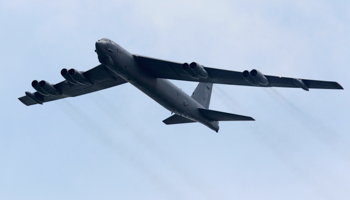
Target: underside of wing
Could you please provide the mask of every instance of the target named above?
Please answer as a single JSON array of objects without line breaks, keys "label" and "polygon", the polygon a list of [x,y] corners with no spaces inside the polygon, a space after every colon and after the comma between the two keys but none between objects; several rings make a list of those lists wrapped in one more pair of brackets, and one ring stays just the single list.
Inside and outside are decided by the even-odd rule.
[{"label": "underside of wing", "polygon": [[126,81],[111,71],[103,65],[99,65],[94,68],[85,72],[80,72],[74,69],[67,70],[63,69],[61,72],[62,75],[66,80],[56,84],[52,85],[45,81],[33,81],[32,86],[38,91],[33,93],[27,92],[25,96],[19,98],[19,100],[27,106],[37,104],[43,104],[43,103],[68,97],[73,97],[97,91],[115,86],[126,83]]},{"label": "underside of wing", "polygon": [[200,82],[234,85],[264,87],[277,87],[300,88],[305,90],[314,89],[343,89],[341,85],[336,82],[328,81],[323,81],[293,78],[265,75],[255,69],[250,71],[239,72],[206,67],[194,62],[190,64],[184,63],[180,63],[156,59],[138,55],[134,55],[134,57],[141,67],[145,68],[149,73],[158,78],[189,81]]}]

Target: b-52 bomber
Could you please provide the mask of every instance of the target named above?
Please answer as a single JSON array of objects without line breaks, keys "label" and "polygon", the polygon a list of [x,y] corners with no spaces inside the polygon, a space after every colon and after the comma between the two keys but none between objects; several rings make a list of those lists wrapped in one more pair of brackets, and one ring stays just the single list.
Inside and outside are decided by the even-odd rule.
[{"label": "b-52 bomber", "polygon": [[[219,121],[255,121],[252,117],[210,110],[209,107],[213,85],[213,83],[222,84],[261,87],[277,87],[300,88],[306,91],[310,89],[343,89],[341,85],[336,82],[312,80],[286,77],[265,75],[256,69],[250,71],[246,70],[242,72],[224,70],[206,67],[195,62],[189,63],[179,63],[132,54],[111,40],[105,38],[98,40],[95,44],[98,59],[101,64],[85,72],[74,69],[62,69],[61,74],[65,80],[54,85],[44,80],[40,82],[36,80],[32,81],[32,86],[37,92],[25,92],[25,96],[18,98],[21,102],[28,106],[36,104],[42,104],[51,101],[69,97],[74,97],[119,85],[129,82],[168,110],[175,114],[163,121],[166,125],[199,122],[213,130],[218,132],[219,128]],[[190,96],[177,87],[167,79],[198,82],[199,83],[191,96]]]}]

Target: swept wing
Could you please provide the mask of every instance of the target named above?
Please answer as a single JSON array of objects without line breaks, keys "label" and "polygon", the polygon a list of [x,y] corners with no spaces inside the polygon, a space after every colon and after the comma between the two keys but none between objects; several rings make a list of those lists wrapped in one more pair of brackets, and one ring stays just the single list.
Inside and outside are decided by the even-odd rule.
[{"label": "swept wing", "polygon": [[278,87],[299,88],[303,88],[304,90],[313,89],[343,89],[341,85],[336,82],[328,81],[324,81],[303,79],[284,77],[267,75],[263,75],[268,81],[264,84],[260,84],[256,82],[247,80],[244,76],[243,72],[232,71],[205,67],[203,65],[203,69],[207,72],[207,76],[197,76],[197,77],[189,75],[184,69],[183,63],[172,62],[138,55],[134,55],[135,60],[136,59],[140,66],[144,68],[148,71],[154,76],[159,78],[188,81],[201,82],[224,84],[235,85],[247,86],[266,87]]},{"label": "swept wing", "polygon": [[28,106],[30,105],[39,104],[68,97],[73,97],[93,92],[108,88],[122,84],[126,83],[126,81],[114,73],[110,71],[103,65],[99,65],[85,72],[81,73],[79,72],[85,80],[78,82],[71,80],[76,84],[73,84],[66,80],[51,86],[56,90],[56,94],[49,94],[44,95],[38,92],[33,93],[27,92],[25,96],[18,98],[21,102]]}]

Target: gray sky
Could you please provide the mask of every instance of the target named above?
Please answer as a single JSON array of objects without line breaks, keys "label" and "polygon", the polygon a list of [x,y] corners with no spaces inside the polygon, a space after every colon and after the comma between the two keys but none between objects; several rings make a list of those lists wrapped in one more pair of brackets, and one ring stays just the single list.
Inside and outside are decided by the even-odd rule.
[{"label": "gray sky", "polygon": [[[0,4],[1,43],[0,48],[1,67],[0,80],[1,103],[0,112],[0,199],[318,199],[349,199],[350,184],[349,87],[350,5],[348,1],[311,1],[298,0],[290,1],[270,0],[258,2],[250,0],[232,1],[221,0],[215,1],[157,1],[151,0],[135,1],[46,1],[2,0]],[[197,62],[206,66],[239,71],[257,69],[266,74],[313,79],[338,81],[345,89],[344,91],[287,89],[275,88],[269,89],[235,86],[215,85],[210,108],[254,117],[256,122],[221,122],[219,135],[201,124],[189,124],[174,126],[165,126],[162,122],[170,113],[131,85],[127,84],[84,96],[27,107],[16,100],[27,91],[35,91],[30,87],[31,80],[46,80],[55,84],[63,79],[59,73],[62,68],[73,68],[87,70],[99,64],[94,49],[94,42],[103,37],[110,38],[132,53],[179,62]],[[188,94],[193,91],[197,84],[178,81],[173,81]]]}]

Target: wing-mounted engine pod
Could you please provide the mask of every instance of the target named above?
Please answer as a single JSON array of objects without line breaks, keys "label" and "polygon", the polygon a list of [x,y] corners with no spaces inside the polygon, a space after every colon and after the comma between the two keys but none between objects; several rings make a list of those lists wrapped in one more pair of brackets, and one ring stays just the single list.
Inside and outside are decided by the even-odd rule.
[{"label": "wing-mounted engine pod", "polygon": [[68,70],[65,68],[64,67],[61,71],[61,75],[66,79],[66,81],[72,85],[75,85],[80,84],[78,83],[72,79],[72,77],[68,74]]},{"label": "wing-mounted engine pod", "polygon": [[189,64],[187,63],[185,63],[182,65],[183,69],[183,70],[187,70],[189,68]]},{"label": "wing-mounted engine pod", "polygon": [[57,95],[62,95],[62,92],[54,87],[54,86],[47,82],[48,81],[43,80],[39,82],[39,85],[41,89],[50,95],[56,96]]},{"label": "wing-mounted engine pod", "polygon": [[198,75],[197,77],[191,69],[190,70],[190,65],[188,63],[184,63],[182,66],[183,71],[189,76],[193,78],[198,79]]},{"label": "wing-mounted engine pod", "polygon": [[202,78],[206,78],[208,77],[208,73],[207,72],[202,65],[199,64],[195,62],[193,62],[190,64],[190,68],[194,74]]},{"label": "wing-mounted engine pod", "polygon": [[256,82],[253,78],[248,70],[244,70],[246,71],[243,71],[243,76],[245,80],[249,83],[253,85],[258,85],[260,84]]},{"label": "wing-mounted engine pod", "polygon": [[40,94],[44,96],[49,96],[50,94],[48,92],[44,91],[42,87],[40,87],[39,82],[37,80],[33,80],[31,84],[34,89]]},{"label": "wing-mounted engine pod", "polygon": [[261,85],[265,86],[269,84],[268,79],[259,71],[255,69],[251,70],[250,74],[255,81]]},{"label": "wing-mounted engine pod", "polygon": [[68,70],[68,74],[74,82],[75,82],[82,85],[88,84],[92,84],[92,82],[87,79],[83,74],[83,72],[80,72],[72,68],[73,69]]}]

